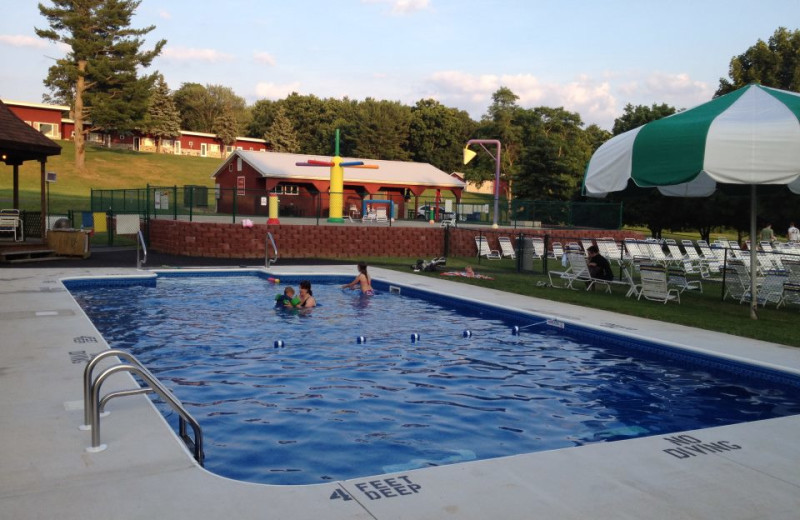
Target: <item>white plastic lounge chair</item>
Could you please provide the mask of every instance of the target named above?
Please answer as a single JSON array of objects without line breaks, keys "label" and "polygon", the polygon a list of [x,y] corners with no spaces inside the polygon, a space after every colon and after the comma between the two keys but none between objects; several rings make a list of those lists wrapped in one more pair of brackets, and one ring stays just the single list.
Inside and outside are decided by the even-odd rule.
[{"label": "white plastic lounge chair", "polygon": [[786,282],[783,287],[783,290],[781,299],[777,305],[778,309],[781,305],[788,304],[795,304],[800,305],[800,284]]},{"label": "white plastic lounge chair", "polygon": [[552,242],[551,246],[553,251],[551,251],[552,257],[560,261],[564,255],[564,250],[562,244],[559,242]]},{"label": "white plastic lounge chair", "polygon": [[375,222],[378,223],[388,223],[389,221],[387,214],[387,210],[384,208],[377,208],[375,212]]},{"label": "white plastic lounge chair", "polygon": [[499,237],[498,240],[501,248],[501,252],[503,257],[508,257],[513,259],[516,257],[514,248],[512,243],[509,237]]},{"label": "white plastic lounge chair", "polygon": [[638,299],[640,299],[643,295],[645,299],[666,303],[670,301],[675,301],[680,303],[680,294],[678,290],[668,288],[667,270],[663,266],[645,265],[641,265],[640,270],[642,284]]},{"label": "white plastic lounge chair", "polygon": [[601,238],[596,240],[596,244],[601,255],[611,261],[615,260],[619,261],[625,259],[623,253],[625,248],[622,248],[617,244],[613,238]]},{"label": "white plastic lounge chair", "polygon": [[[593,245],[593,243],[592,239],[584,238],[580,240],[581,244],[581,246],[586,254],[589,248]],[[598,252],[599,250],[599,243],[598,241]],[[599,253],[602,255],[602,252]]]},{"label": "white plastic lounge chair", "polygon": [[14,241],[24,240],[23,224],[19,215],[19,210],[13,209],[4,209],[0,211],[0,233],[12,234]]},{"label": "white plastic lounge chair", "polygon": [[488,259],[493,259],[498,260],[502,258],[502,257],[499,251],[490,249],[488,242],[487,237],[481,236],[476,236],[475,241],[477,249],[477,256],[482,256]]},{"label": "white plastic lounge chair", "polygon": [[679,267],[668,267],[668,285],[676,287],[680,293],[686,290],[698,290],[701,294],[703,291],[701,280],[689,280],[687,276],[687,272],[683,269]]},{"label": "white plastic lounge chair", "polygon": [[544,239],[540,237],[533,237],[531,238],[533,249],[533,254],[534,258],[542,259],[546,254]]},{"label": "white plastic lounge chair", "polygon": [[568,250],[566,254],[568,261],[568,267],[566,271],[549,271],[548,274],[551,286],[558,287],[553,282],[553,275],[561,279],[564,283],[563,288],[576,289],[573,285],[576,281],[586,283],[586,290],[590,290],[596,285],[602,285],[607,293],[611,293],[611,281],[594,278],[590,275],[587,259],[580,250]]}]

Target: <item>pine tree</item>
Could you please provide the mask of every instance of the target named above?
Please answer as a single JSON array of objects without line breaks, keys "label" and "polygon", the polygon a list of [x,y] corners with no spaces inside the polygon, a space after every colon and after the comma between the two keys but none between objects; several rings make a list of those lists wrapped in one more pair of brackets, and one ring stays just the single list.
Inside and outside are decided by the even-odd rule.
[{"label": "pine tree", "polygon": [[146,132],[157,138],[157,151],[161,154],[163,138],[172,139],[180,136],[180,126],[181,116],[170,93],[169,89],[162,75],[158,75],[156,82],[153,88],[142,128]]},{"label": "pine tree", "polygon": [[[218,117],[214,121],[212,129],[217,135],[225,146],[232,146],[236,141],[238,134],[238,124],[232,108],[229,106],[224,108]],[[227,155],[226,153],[222,155]]]},{"label": "pine tree", "polygon": [[[53,98],[71,105],[75,128],[76,167],[83,170],[85,162],[85,135],[91,130],[104,130],[129,131],[140,125],[146,109],[150,90],[156,74],[139,78],[137,68],[148,66],[160,53],[167,40],[159,40],[151,51],[140,50],[144,42],[141,37],[153,30],[154,26],[138,29],[130,28],[131,19],[142,0],[51,0],[52,8],[39,3],[40,14],[48,21],[49,29],[35,29],[37,35],[42,38],[66,44],[70,49],[67,55],[50,68],[44,83],[53,93]],[[84,126],[84,122],[91,120],[91,128]]]},{"label": "pine tree", "polygon": [[273,121],[265,133],[263,138],[270,144],[272,152],[297,153],[299,150],[299,139],[291,120],[289,119],[283,106],[279,106],[275,114]]}]

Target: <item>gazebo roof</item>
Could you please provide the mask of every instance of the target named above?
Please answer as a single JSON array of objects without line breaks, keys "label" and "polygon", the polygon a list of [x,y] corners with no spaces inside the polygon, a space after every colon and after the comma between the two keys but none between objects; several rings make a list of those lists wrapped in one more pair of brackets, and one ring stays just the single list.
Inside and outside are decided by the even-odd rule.
[{"label": "gazebo roof", "polygon": [[28,160],[40,160],[52,155],[61,155],[61,146],[27,124],[8,109],[8,107],[0,100],[0,157],[7,165],[19,164]]}]

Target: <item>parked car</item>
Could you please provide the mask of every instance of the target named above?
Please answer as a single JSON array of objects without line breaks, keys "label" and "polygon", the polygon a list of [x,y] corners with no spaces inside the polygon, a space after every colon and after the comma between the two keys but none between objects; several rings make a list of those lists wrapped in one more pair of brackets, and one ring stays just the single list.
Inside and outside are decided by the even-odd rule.
[{"label": "parked car", "polygon": [[[417,215],[417,219],[421,219],[428,220],[431,210],[436,207],[428,204],[418,207]],[[451,212],[446,212],[443,206],[439,206],[438,211],[439,218],[436,220],[455,218],[455,213]]]}]

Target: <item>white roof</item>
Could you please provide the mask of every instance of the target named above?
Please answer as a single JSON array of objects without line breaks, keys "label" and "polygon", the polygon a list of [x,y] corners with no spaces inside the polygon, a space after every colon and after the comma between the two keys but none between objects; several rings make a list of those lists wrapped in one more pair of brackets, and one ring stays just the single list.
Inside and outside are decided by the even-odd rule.
[{"label": "white roof", "polygon": [[59,105],[40,103],[17,101],[6,99],[2,99],[2,101],[5,105],[38,108],[62,111],[69,111],[71,107],[64,105]]},{"label": "white roof", "polygon": [[[366,164],[378,165],[379,169],[344,168],[344,183],[371,183],[387,185],[411,186],[415,185],[462,189],[466,187],[465,183],[428,163],[378,160],[343,157],[341,161],[362,161]],[[215,177],[228,169],[224,166],[236,156],[240,157],[264,177],[277,178],[289,180],[330,180],[330,169],[326,167],[297,166],[296,162],[305,162],[309,160],[330,161],[330,156],[236,150],[211,177]]]}]

